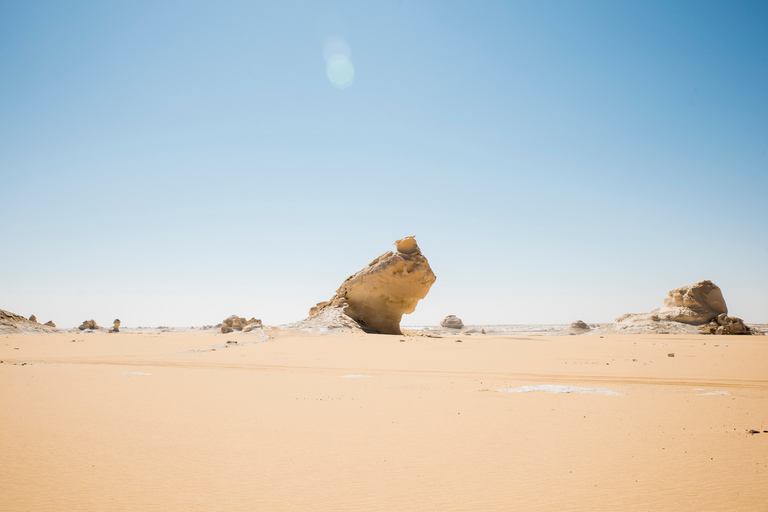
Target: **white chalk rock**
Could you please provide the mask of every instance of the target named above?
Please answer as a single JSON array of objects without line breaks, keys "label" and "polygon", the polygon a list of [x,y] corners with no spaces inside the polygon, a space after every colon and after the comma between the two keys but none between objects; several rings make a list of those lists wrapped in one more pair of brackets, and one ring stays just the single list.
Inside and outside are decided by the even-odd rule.
[{"label": "white chalk rock", "polygon": [[396,250],[381,255],[364,268],[345,280],[330,301],[320,303],[310,309],[310,318],[327,315],[322,312],[330,308],[339,308],[347,316],[364,329],[383,334],[401,334],[400,323],[403,314],[408,314],[414,311],[419,300],[425,297],[436,279],[427,260],[422,254],[413,236],[409,236],[395,242]]},{"label": "white chalk rock", "polygon": [[703,324],[715,319],[721,314],[727,314],[728,310],[721,291],[719,287],[710,281],[706,280],[675,289],[669,292],[667,297],[664,301],[663,307],[654,312],[660,319],[692,324]]}]

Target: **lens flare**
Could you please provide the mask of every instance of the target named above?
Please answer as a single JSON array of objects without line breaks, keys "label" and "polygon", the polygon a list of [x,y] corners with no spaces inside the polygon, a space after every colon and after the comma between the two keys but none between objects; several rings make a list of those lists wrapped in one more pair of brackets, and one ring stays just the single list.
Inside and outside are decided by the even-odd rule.
[{"label": "lens flare", "polygon": [[324,41],[323,48],[323,55],[326,61],[326,73],[329,80],[334,87],[341,89],[349,87],[354,80],[355,74],[354,67],[350,58],[351,53],[349,45],[345,39],[340,36],[331,36]]},{"label": "lens flare", "polygon": [[347,56],[340,55],[336,55],[328,59],[326,71],[328,78],[332,85],[338,88],[343,89],[348,87],[352,84],[355,75],[353,65]]}]

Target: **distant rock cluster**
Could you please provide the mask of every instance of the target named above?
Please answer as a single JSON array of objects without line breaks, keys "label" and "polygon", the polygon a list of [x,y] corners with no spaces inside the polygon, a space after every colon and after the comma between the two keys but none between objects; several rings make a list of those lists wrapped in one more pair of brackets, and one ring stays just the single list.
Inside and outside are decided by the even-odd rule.
[{"label": "distant rock cluster", "polygon": [[577,331],[586,331],[591,329],[590,326],[581,320],[577,320],[569,325],[569,329]]},{"label": "distant rock cluster", "polygon": [[254,329],[263,327],[262,321],[253,317],[249,320],[236,315],[232,315],[221,322],[220,327],[222,333],[229,333],[235,331],[251,332]]},{"label": "distant rock cluster", "polygon": [[98,330],[102,328],[97,324],[95,320],[91,319],[92,320],[85,320],[78,328],[81,330]]},{"label": "distant rock cluster", "polygon": [[34,333],[57,332],[54,322],[50,321],[45,324],[41,324],[37,322],[37,317],[33,314],[29,318],[7,311],[0,309],[0,333],[5,333],[9,334],[18,333]]}]

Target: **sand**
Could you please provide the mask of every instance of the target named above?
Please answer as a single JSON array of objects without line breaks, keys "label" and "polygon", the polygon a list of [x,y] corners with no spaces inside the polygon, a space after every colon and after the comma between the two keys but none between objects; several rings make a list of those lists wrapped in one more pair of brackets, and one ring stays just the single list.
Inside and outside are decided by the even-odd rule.
[{"label": "sand", "polygon": [[768,369],[768,344],[765,337],[679,335],[489,336],[446,336],[441,338],[354,334],[325,335],[269,330],[244,334],[190,333],[77,333],[0,335],[0,509],[4,511],[304,511],[502,511],[519,510],[726,511],[768,510],[768,431]]}]

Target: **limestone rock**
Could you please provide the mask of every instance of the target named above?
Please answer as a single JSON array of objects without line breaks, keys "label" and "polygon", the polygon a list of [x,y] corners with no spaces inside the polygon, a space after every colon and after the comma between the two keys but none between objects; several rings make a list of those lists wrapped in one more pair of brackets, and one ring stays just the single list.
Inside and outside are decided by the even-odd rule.
[{"label": "limestone rock", "polygon": [[383,254],[359,271],[345,280],[329,301],[319,303],[310,310],[310,319],[333,318],[339,316],[326,311],[330,309],[340,309],[342,314],[352,320],[350,324],[358,325],[366,330],[384,334],[401,334],[400,323],[403,314],[408,314],[414,311],[419,300],[424,299],[436,278],[427,260],[422,254],[413,236],[395,241],[396,251]]},{"label": "limestone rock", "polygon": [[464,325],[461,319],[454,315],[447,315],[440,323],[441,327],[456,329],[463,329]]},{"label": "limestone rock", "polygon": [[702,327],[701,332],[704,334],[738,335],[757,334],[757,331],[746,325],[742,319],[735,317],[730,317],[723,313],[708,324]]},{"label": "limestone rock", "polygon": [[702,281],[670,291],[662,307],[647,313],[622,315],[612,324],[595,329],[592,333],[618,333],[633,334],[648,333],[693,334],[705,333],[720,334],[759,334],[759,330],[747,327],[741,319],[727,316],[727,307],[719,287],[708,281]]},{"label": "limestone rock", "polygon": [[656,313],[660,319],[692,324],[703,324],[711,321],[721,314],[727,314],[728,310],[720,288],[710,281],[706,280],[675,289],[669,292],[663,306]]},{"label": "limestone rock", "polygon": [[589,325],[584,322],[580,320],[577,320],[569,325],[569,328],[573,330],[590,330],[590,329]]},{"label": "limestone rock", "polygon": [[235,330],[248,332],[256,328],[263,327],[261,320],[252,317],[249,321],[236,315],[232,315],[224,320],[216,327],[220,327],[222,333],[227,333],[235,331]]},{"label": "limestone rock", "polygon": [[55,323],[51,320],[50,320],[43,325],[49,326],[54,328],[56,327]]},{"label": "limestone rock", "polygon": [[84,330],[88,329],[95,330],[101,329],[98,325],[95,320],[91,319],[92,320],[87,320],[82,323],[79,327],[80,330]]},{"label": "limestone rock", "polygon": [[36,333],[57,332],[56,328],[50,325],[44,325],[17,314],[0,309],[0,333],[8,334],[21,333]]},{"label": "limestone rock", "polygon": [[119,327],[120,329],[121,322],[119,319],[115,319],[113,322],[113,327],[110,332],[114,332],[115,333],[119,332]]},{"label": "limestone rock", "polygon": [[35,315],[33,314],[29,317],[29,321],[37,323],[37,319]]},{"label": "limestone rock", "polygon": [[254,330],[255,329],[263,328],[263,325],[261,320],[253,317],[251,319],[247,321],[247,325],[243,328],[243,332],[249,332]]}]

